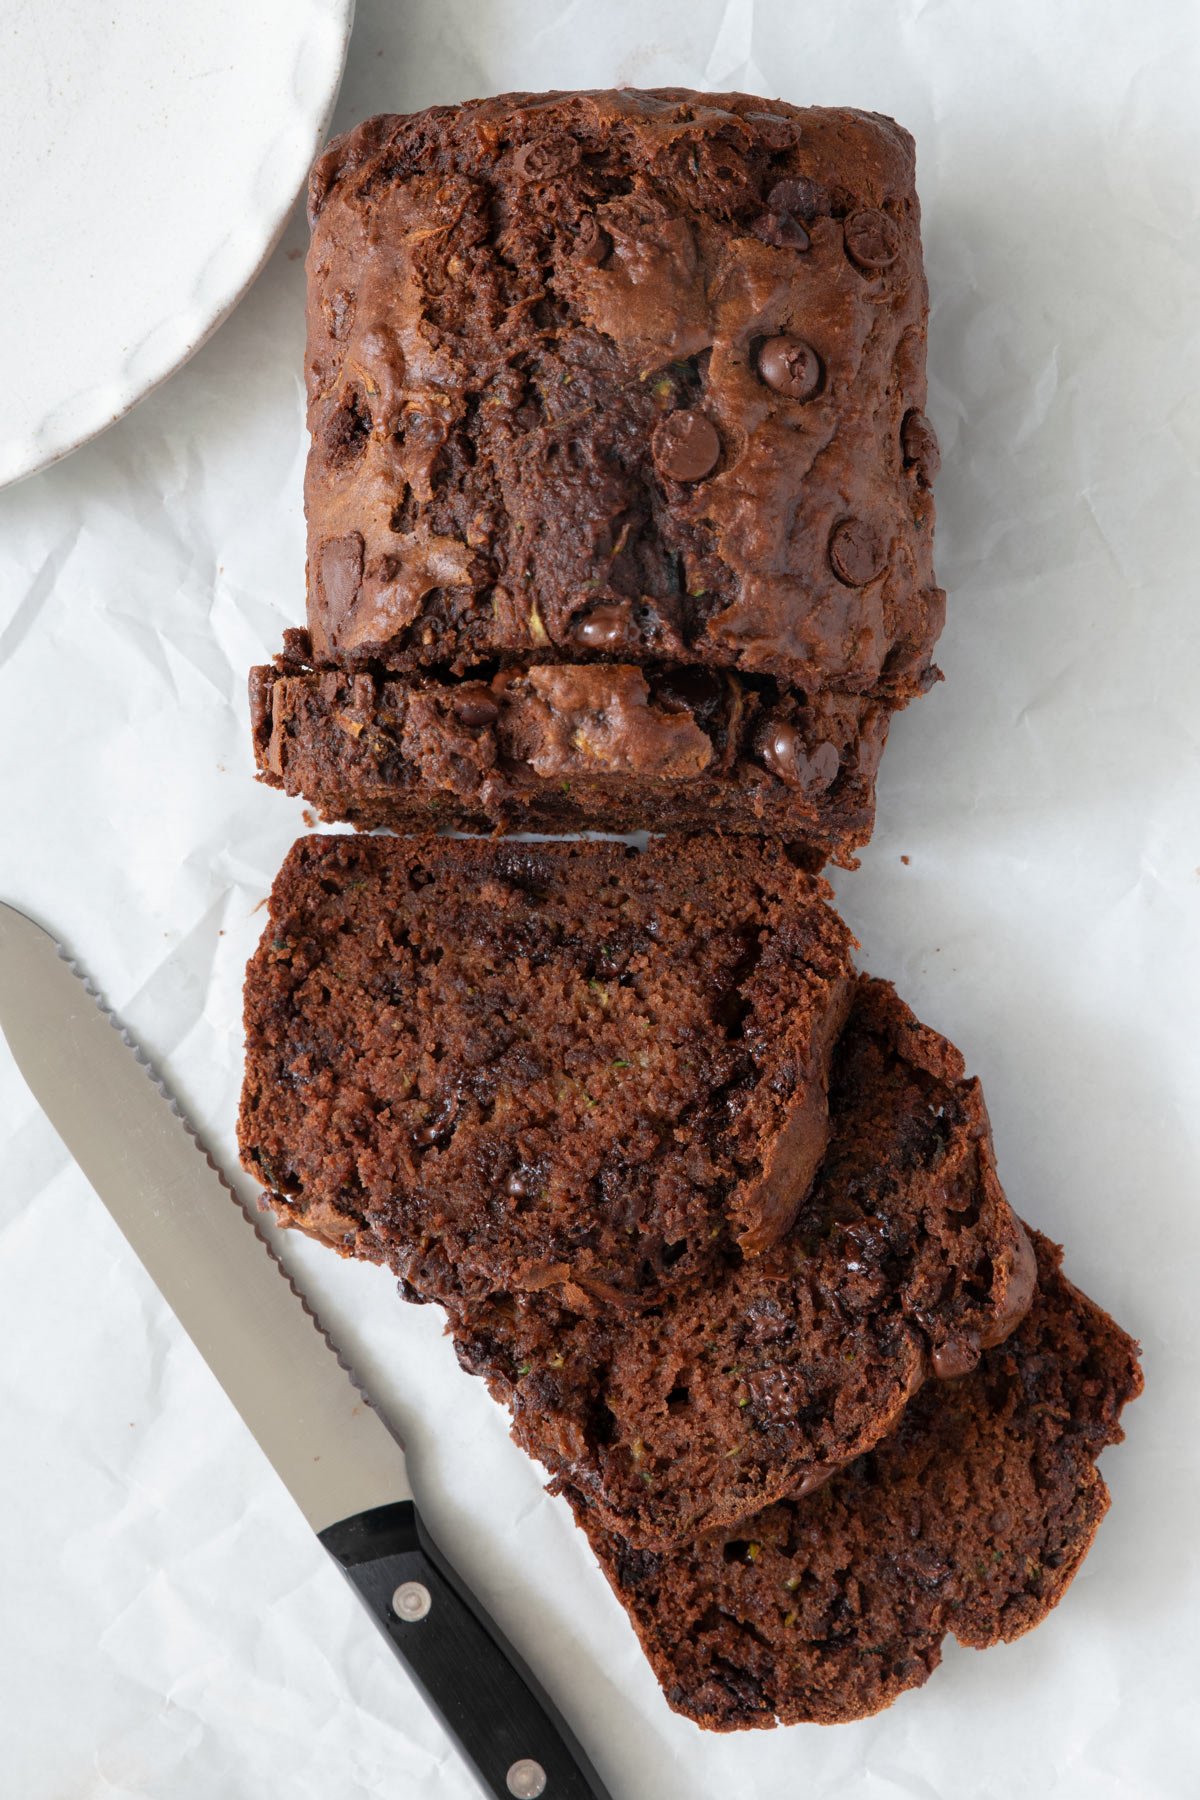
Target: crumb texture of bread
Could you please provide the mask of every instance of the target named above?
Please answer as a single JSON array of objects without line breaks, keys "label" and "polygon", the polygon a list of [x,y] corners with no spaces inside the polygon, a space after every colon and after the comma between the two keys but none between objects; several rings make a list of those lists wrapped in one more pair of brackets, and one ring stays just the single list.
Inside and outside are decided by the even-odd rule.
[{"label": "crumb texture of bread", "polygon": [[979,1649],[1012,1639],[1041,1622],[1070,1586],[1109,1504],[1096,1463],[1102,1449],[1121,1440],[1120,1412],[1143,1387],[1135,1342],[1062,1276],[1059,1249],[1035,1232],[1038,1291],[1025,1320],[1003,1344],[987,1351],[971,1374],[926,1388],[912,1400],[892,1436],[807,1497],[785,1501],[675,1553],[640,1550],[601,1524],[584,1496],[567,1493],[613,1590],[625,1606],[671,1707],[707,1728],[721,1731],[802,1722],[839,1723],[871,1715],[926,1679],[938,1664],[946,1635]]},{"label": "crumb texture of bread", "polygon": [[268,924],[246,979],[247,1062],[240,1119],[241,1154],[279,1216],[351,1254],[386,1262],[435,1300],[446,1290],[456,1295],[557,1290],[566,1304],[642,1303],[712,1266],[731,1246],[752,1259],[788,1232],[829,1142],[828,1067],[854,989],[850,935],[828,906],[824,884],[796,868],[781,849],[710,840],[651,846],[314,836],[295,845],[274,887]]},{"label": "crumb texture of bread", "polygon": [[438,1248],[407,1271],[411,1288],[447,1299],[460,1361],[512,1407],[516,1441],[630,1542],[655,1549],[677,1545],[803,1487],[810,1491],[889,1432],[928,1375],[950,1378],[975,1365],[983,1348],[1009,1334],[1030,1305],[1034,1271],[1029,1241],[1000,1190],[979,1083],[965,1079],[960,1056],[942,1037],[919,1024],[886,983],[860,978],[847,1024],[834,1052],[829,1092],[831,1136],[822,1164],[787,1236],[755,1258],[729,1249],[719,1264],[637,1312],[607,1308],[577,1313],[545,1296],[498,1294],[479,1304],[448,1296],[453,1280]]}]

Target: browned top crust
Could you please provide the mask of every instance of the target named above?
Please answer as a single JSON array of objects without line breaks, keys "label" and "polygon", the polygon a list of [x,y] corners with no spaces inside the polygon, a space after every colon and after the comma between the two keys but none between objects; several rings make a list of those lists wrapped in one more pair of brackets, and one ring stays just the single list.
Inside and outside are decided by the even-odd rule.
[{"label": "browned top crust", "polygon": [[507,96],[368,121],[330,147],[312,173],[307,375],[312,446],[308,467],[309,623],[318,663],[459,672],[482,661],[701,663],[902,701],[928,686],[941,606],[931,569],[933,438],[924,417],[926,304],[910,136],[883,116],[727,95],[624,91]]}]

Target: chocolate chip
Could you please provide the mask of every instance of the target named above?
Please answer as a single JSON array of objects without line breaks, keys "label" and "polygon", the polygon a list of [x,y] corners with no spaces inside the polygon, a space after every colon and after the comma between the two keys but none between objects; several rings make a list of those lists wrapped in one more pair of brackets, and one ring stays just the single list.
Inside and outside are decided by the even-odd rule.
[{"label": "chocolate chip", "polygon": [[870,208],[858,211],[844,221],[844,240],[847,253],[859,269],[869,273],[887,267],[896,260],[900,249],[900,231],[894,220],[879,209]]},{"label": "chocolate chip", "polygon": [[471,729],[484,727],[493,724],[499,716],[500,708],[494,699],[483,689],[472,689],[456,695],[452,703],[452,709],[459,722]]},{"label": "chocolate chip", "polygon": [[848,518],[836,525],[831,533],[828,550],[830,564],[836,577],[848,587],[864,587],[882,571],[886,558],[879,534],[869,522],[856,518]]},{"label": "chocolate chip", "polygon": [[834,1474],[837,1465],[817,1462],[813,1464],[801,1481],[796,1491],[796,1498],[804,1498],[818,1489]]},{"label": "chocolate chip", "polygon": [[536,182],[545,182],[564,174],[579,162],[581,155],[580,145],[572,138],[548,136],[522,145],[515,155],[513,161],[514,169],[521,178]]},{"label": "chocolate chip", "polygon": [[913,468],[919,484],[927,488],[931,487],[940,467],[940,451],[936,435],[927,417],[917,409],[905,414],[901,429],[901,445],[905,466]]},{"label": "chocolate chip", "polygon": [[966,1374],[973,1370],[979,1361],[980,1351],[978,1343],[968,1336],[951,1337],[933,1349],[931,1359],[934,1376],[940,1379],[952,1379]]},{"label": "chocolate chip", "polygon": [[701,480],[713,470],[720,456],[721,444],[716,428],[704,414],[696,411],[681,410],[670,415],[656,427],[652,441],[652,453],[660,475],[678,482],[687,483]]},{"label": "chocolate chip", "polygon": [[362,585],[364,541],[360,533],[353,532],[320,544],[316,557],[319,593],[323,602],[328,629],[335,632],[355,605]]},{"label": "chocolate chip", "polygon": [[604,262],[612,248],[612,241],[608,234],[600,225],[594,214],[588,213],[580,219],[574,243],[574,253],[577,261],[589,267],[598,267]]},{"label": "chocolate chip", "polygon": [[751,227],[753,234],[763,242],[776,247],[789,248],[800,251],[807,250],[811,244],[809,234],[801,222],[789,215],[767,212],[754,221]]},{"label": "chocolate chip", "polygon": [[593,649],[613,649],[626,640],[630,621],[627,609],[619,605],[604,604],[598,606],[574,624],[571,635],[578,644]]},{"label": "chocolate chip", "polygon": [[820,184],[806,177],[783,179],[773,187],[767,197],[767,207],[771,213],[808,222],[818,216],[829,212],[830,204],[829,195]]},{"label": "chocolate chip", "polygon": [[829,788],[839,773],[840,759],[835,746],[827,742],[820,744],[810,753],[799,727],[787,721],[769,721],[762,735],[759,748],[763,764],[787,785],[798,789],[807,795],[815,795]]},{"label": "chocolate chip", "polygon": [[830,209],[828,195],[816,184],[804,178],[780,180],[771,189],[767,197],[766,210],[752,225],[751,230],[762,241],[777,247],[805,250],[811,245],[805,222]]},{"label": "chocolate chip", "polygon": [[819,358],[811,346],[803,340],[789,334],[781,334],[765,340],[759,348],[757,362],[760,377],[767,386],[789,398],[802,401],[809,399],[817,393],[822,383],[822,366]]}]

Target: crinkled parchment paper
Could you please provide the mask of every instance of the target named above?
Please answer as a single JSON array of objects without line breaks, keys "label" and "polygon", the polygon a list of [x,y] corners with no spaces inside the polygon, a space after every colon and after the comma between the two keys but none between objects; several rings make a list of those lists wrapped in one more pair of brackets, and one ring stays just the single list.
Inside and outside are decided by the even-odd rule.
[{"label": "crinkled parchment paper", "polygon": [[[983,1654],[953,1649],[926,1688],[862,1725],[709,1738],[669,1712],[582,1540],[516,1449],[483,1386],[459,1374],[435,1311],[402,1307],[387,1275],[287,1240],[287,1259],[410,1439],[415,1478],[434,1529],[568,1712],[621,1800],[1012,1800],[1183,1800],[1200,1792],[1197,1362],[1200,839],[1200,129],[1200,17],[1190,0],[886,0],[609,0],[609,4],[362,0],[338,120],[515,87],[684,83],[886,110],[916,133],[931,294],[931,411],[943,440],[939,570],[951,596],[941,687],[898,722],[883,770],[878,833],[859,870],[836,884],[870,970],[893,977],[923,1018],[950,1034],[986,1083],[1005,1183],[1019,1210],[1068,1245],[1068,1271],[1145,1341],[1148,1390],[1103,1466],[1115,1507],[1058,1614],[1024,1642]],[[16,1800],[469,1800],[473,1784],[0,1053],[5,1176],[0,1197],[0,1788]],[[302,611],[302,225],[299,219],[242,308],[190,365],[119,426],[60,466],[0,496],[0,892],[56,927],[161,1065],[230,1172],[240,1056],[240,979],[272,877],[303,813],[251,779],[244,677]]]}]

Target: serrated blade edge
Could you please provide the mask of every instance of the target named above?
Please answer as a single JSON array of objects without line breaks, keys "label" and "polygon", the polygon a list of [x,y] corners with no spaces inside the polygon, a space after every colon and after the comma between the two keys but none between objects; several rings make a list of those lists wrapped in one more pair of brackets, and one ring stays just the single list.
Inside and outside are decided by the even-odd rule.
[{"label": "serrated blade edge", "polygon": [[369,1401],[356,1375],[193,1130],[150,1063],[56,940],[25,915],[0,902],[0,1027],[34,1096],[316,1531],[374,1506],[411,1498],[402,1445]]}]

